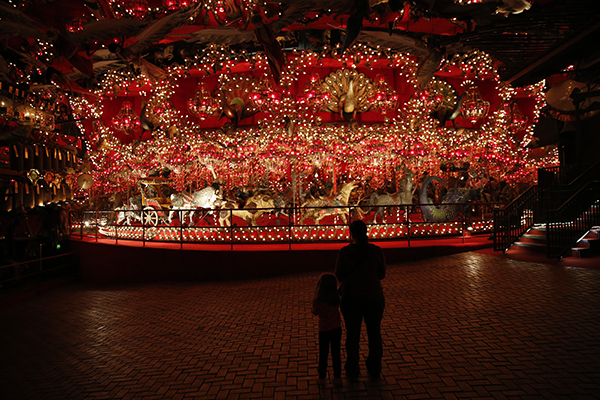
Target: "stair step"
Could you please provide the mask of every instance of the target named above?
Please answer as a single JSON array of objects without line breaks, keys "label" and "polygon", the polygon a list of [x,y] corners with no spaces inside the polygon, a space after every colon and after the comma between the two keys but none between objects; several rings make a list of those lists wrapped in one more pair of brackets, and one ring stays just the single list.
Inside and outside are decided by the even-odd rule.
[{"label": "stair step", "polygon": [[573,257],[580,258],[593,257],[596,253],[596,252],[589,248],[572,248],[571,250],[571,254]]},{"label": "stair step", "polygon": [[600,238],[600,232],[596,231],[589,231],[587,235],[583,238],[585,239],[592,240],[596,240]]},{"label": "stair step", "polygon": [[546,252],[548,247],[544,244],[528,242],[522,242],[518,241],[520,242],[515,242],[514,245],[534,251],[539,252]]},{"label": "stair step", "polygon": [[542,245],[546,245],[547,240],[546,236],[536,235],[525,234],[520,238],[518,242],[529,243],[533,243]]},{"label": "stair step", "polygon": [[535,235],[539,235],[546,236],[546,230],[545,226],[542,230],[542,228],[532,228],[527,231],[528,234]]}]

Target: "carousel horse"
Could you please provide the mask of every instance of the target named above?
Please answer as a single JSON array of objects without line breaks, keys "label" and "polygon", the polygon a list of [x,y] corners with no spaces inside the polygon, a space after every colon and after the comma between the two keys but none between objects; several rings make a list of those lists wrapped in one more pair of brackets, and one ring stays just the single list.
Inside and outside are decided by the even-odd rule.
[{"label": "carousel horse", "polygon": [[253,226],[253,213],[249,210],[242,208],[241,210],[237,201],[229,199],[220,202],[219,208],[221,209],[217,212],[218,221],[220,226],[232,226],[232,217],[238,217],[246,221],[249,226]]},{"label": "carousel horse", "polygon": [[351,193],[356,186],[356,182],[350,182],[343,185],[339,193],[334,196],[328,197],[324,197],[322,196],[316,199],[310,199],[301,206],[307,209],[302,217],[302,220],[313,218],[315,225],[319,224],[320,220],[330,215],[340,215],[345,224],[347,221],[347,216],[349,212],[348,207],[349,198]]},{"label": "carousel horse", "polygon": [[439,206],[434,205],[427,195],[427,191],[430,184],[435,181],[442,183],[445,181],[438,177],[432,176],[426,178],[420,190],[419,197],[420,205],[424,221],[429,222],[439,222],[452,221],[462,215],[462,209],[461,204],[465,204],[470,201],[481,199],[481,189],[453,188],[449,189],[443,197]]},{"label": "carousel horse", "polygon": [[240,209],[237,201],[230,199],[220,202],[219,208],[221,209],[218,214],[219,224],[222,226],[231,226],[231,216],[236,216],[246,221],[249,226],[256,226],[256,221],[264,214],[272,212],[281,213],[281,210],[287,206],[285,200],[282,196],[269,193],[257,194],[247,199],[244,207]]},{"label": "carousel horse", "polygon": [[[254,226],[256,225],[256,222],[263,214],[275,211],[275,208],[279,206],[276,203],[276,197],[271,194],[264,193],[266,194],[257,194],[247,199],[244,209],[251,214],[249,225]],[[268,210],[271,209],[272,211]]]},{"label": "carousel horse", "polygon": [[399,182],[397,192],[392,194],[387,193],[381,194],[375,192],[370,196],[369,205],[372,207],[378,207],[373,219],[373,223],[376,223],[377,216],[380,215],[382,223],[385,223],[384,216],[388,206],[395,205],[409,205],[413,203],[413,181],[414,173],[412,170],[405,168],[405,173],[403,177]]},{"label": "carousel horse", "polygon": [[142,218],[141,212],[142,208],[142,201],[141,196],[135,196],[129,198],[128,203],[120,207],[114,208],[117,213],[117,224],[121,224],[125,220],[127,225],[131,225],[132,220],[139,222],[141,222]]},{"label": "carousel horse", "polygon": [[172,207],[168,217],[169,224],[172,220],[172,218],[179,210],[183,210],[180,216],[182,225],[188,216],[190,226],[193,226],[193,215],[197,208],[212,210],[216,208],[218,203],[222,198],[222,193],[218,184],[214,184],[192,193],[180,192],[174,193],[170,196]]}]

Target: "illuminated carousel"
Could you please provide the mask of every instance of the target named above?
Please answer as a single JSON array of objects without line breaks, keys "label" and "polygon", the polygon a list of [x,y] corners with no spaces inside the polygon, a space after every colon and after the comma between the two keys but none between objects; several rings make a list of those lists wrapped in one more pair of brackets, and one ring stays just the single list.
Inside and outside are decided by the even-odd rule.
[{"label": "illuminated carousel", "polygon": [[[60,149],[73,161],[62,169],[46,169],[16,148],[10,156],[13,163],[22,163],[29,180],[16,184],[51,191],[50,199],[71,200],[71,236],[135,240],[204,243],[311,242],[347,240],[347,221],[360,218],[368,222],[373,239],[401,239],[491,232],[493,210],[508,202],[536,180],[536,169],[559,164],[556,147],[528,147],[544,101],[544,82],[515,87],[504,82],[497,70],[499,62],[484,52],[443,43],[438,39],[469,32],[471,24],[459,19],[427,16],[427,10],[417,4],[369,1],[364,9],[346,10],[347,2],[333,2],[325,9],[315,2],[197,1],[129,1],[100,1],[69,8],[57,35],[55,26],[36,27],[39,37],[29,37],[32,72],[46,78],[23,93],[18,79],[26,79],[27,71],[3,84],[2,116],[17,128],[30,125],[28,148],[42,142]],[[2,7],[4,15],[24,30],[33,28],[42,9]],[[31,194],[32,205],[45,201]],[[44,6],[74,3],[57,1]]]}]

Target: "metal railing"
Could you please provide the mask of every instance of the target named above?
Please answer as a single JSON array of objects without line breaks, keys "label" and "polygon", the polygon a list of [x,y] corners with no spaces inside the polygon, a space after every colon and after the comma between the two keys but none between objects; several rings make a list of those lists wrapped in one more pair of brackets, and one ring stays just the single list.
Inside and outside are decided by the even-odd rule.
[{"label": "metal railing", "polygon": [[562,169],[558,167],[541,169],[537,172],[543,177],[540,184],[531,187],[503,209],[494,212],[494,250],[504,252],[535,224],[546,224],[553,221],[554,214],[549,214],[549,211],[558,209],[575,193],[592,180],[597,179],[600,175],[600,162],[590,167],[567,185],[555,184],[558,182],[562,182],[573,174],[573,169]]},{"label": "metal railing", "polygon": [[0,293],[28,285],[35,285],[38,295],[40,291],[40,286],[44,281],[72,276],[74,277],[78,274],[77,265],[77,254],[72,253],[63,254],[39,258],[12,264],[0,266]]},{"label": "metal railing", "polygon": [[548,211],[548,221],[546,229],[547,241],[547,253],[549,258],[560,258],[568,251],[594,226],[600,224],[600,181],[592,181],[578,191],[562,206],[555,210]]},{"label": "metal railing", "polygon": [[499,210],[494,210],[493,224],[494,250],[505,252],[508,248],[512,244],[529,229],[533,226],[534,222],[535,209],[539,203],[540,190],[538,186],[532,186],[516,199],[504,208]]},{"label": "metal railing", "polygon": [[578,177],[578,169],[574,166],[557,166],[555,167],[547,167],[538,169],[538,184],[541,186],[552,186],[561,185],[566,186]]},{"label": "metal railing", "polygon": [[[367,215],[357,206],[331,207],[294,207],[280,208],[172,210],[177,219],[185,222],[169,222],[166,216],[171,210],[132,210],[129,225],[125,220],[117,223],[124,215],[117,216],[120,211],[89,211],[71,214],[71,237],[99,239],[134,240],[154,242],[194,243],[227,244],[288,243],[340,242],[349,240],[348,221],[361,218],[369,225],[369,235],[372,240],[407,240],[410,246],[410,240],[430,236],[464,235],[467,231],[475,233],[492,232],[491,210],[499,207],[499,203],[454,203],[441,205],[445,207],[456,207],[457,218],[447,222],[423,222],[419,205],[390,205],[382,207],[385,222],[381,222],[381,212],[377,216],[377,223],[372,223],[373,214],[378,207],[374,206]],[[321,214],[329,215],[318,223],[314,223],[314,216]],[[159,211],[163,214],[158,220],[151,214]],[[191,212],[197,213],[191,225],[189,216]],[[259,212],[263,217],[251,217]],[[313,218],[305,218],[311,214]]]}]

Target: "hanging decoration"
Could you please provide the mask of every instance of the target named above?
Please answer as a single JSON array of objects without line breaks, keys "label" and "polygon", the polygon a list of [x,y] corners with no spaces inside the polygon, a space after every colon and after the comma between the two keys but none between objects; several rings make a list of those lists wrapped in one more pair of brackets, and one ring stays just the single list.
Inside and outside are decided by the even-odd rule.
[{"label": "hanging decoration", "polygon": [[482,119],[487,116],[490,107],[490,103],[482,99],[478,87],[474,85],[470,85],[466,90],[465,98],[462,103],[461,114],[467,118],[473,125]]},{"label": "hanging decoration", "polygon": [[252,100],[259,110],[265,112],[270,112],[277,108],[281,102],[282,98],[281,92],[277,90],[273,87],[272,80],[265,76],[260,80],[258,88],[251,96]]},{"label": "hanging decoration", "polygon": [[162,5],[168,10],[177,10],[182,9],[191,5],[192,4],[196,4],[200,1],[198,0],[163,0]]},{"label": "hanging decoration", "polygon": [[83,25],[87,22],[85,17],[80,16],[75,18],[72,21],[66,25],[66,30],[69,32],[74,33],[83,30]]},{"label": "hanging decoration", "polygon": [[526,126],[528,119],[523,114],[520,110],[516,102],[512,105],[510,122],[509,129],[515,132],[522,130]]},{"label": "hanging decoration", "polygon": [[219,108],[219,104],[217,99],[213,97],[211,93],[207,89],[205,84],[201,82],[195,95],[188,102],[188,109],[196,116],[203,122],[207,117],[213,116],[218,109]]},{"label": "hanging decoration", "polygon": [[298,97],[298,100],[301,105],[305,107],[308,112],[314,115],[323,109],[324,105],[330,98],[330,94],[323,91],[318,72],[313,74],[311,74],[303,91]]},{"label": "hanging decoration", "polygon": [[374,108],[378,109],[381,114],[386,115],[391,112],[397,109],[399,97],[390,86],[384,76],[377,75],[373,87],[374,97],[372,100],[375,105]]},{"label": "hanging decoration", "polygon": [[126,12],[136,19],[144,19],[149,11],[149,6],[148,1],[144,0],[126,0],[123,4]]},{"label": "hanging decoration", "polygon": [[124,101],[120,110],[116,116],[112,120],[113,127],[127,135],[133,134],[140,129],[141,125],[139,119],[135,114],[132,108],[132,104],[128,101]]}]

